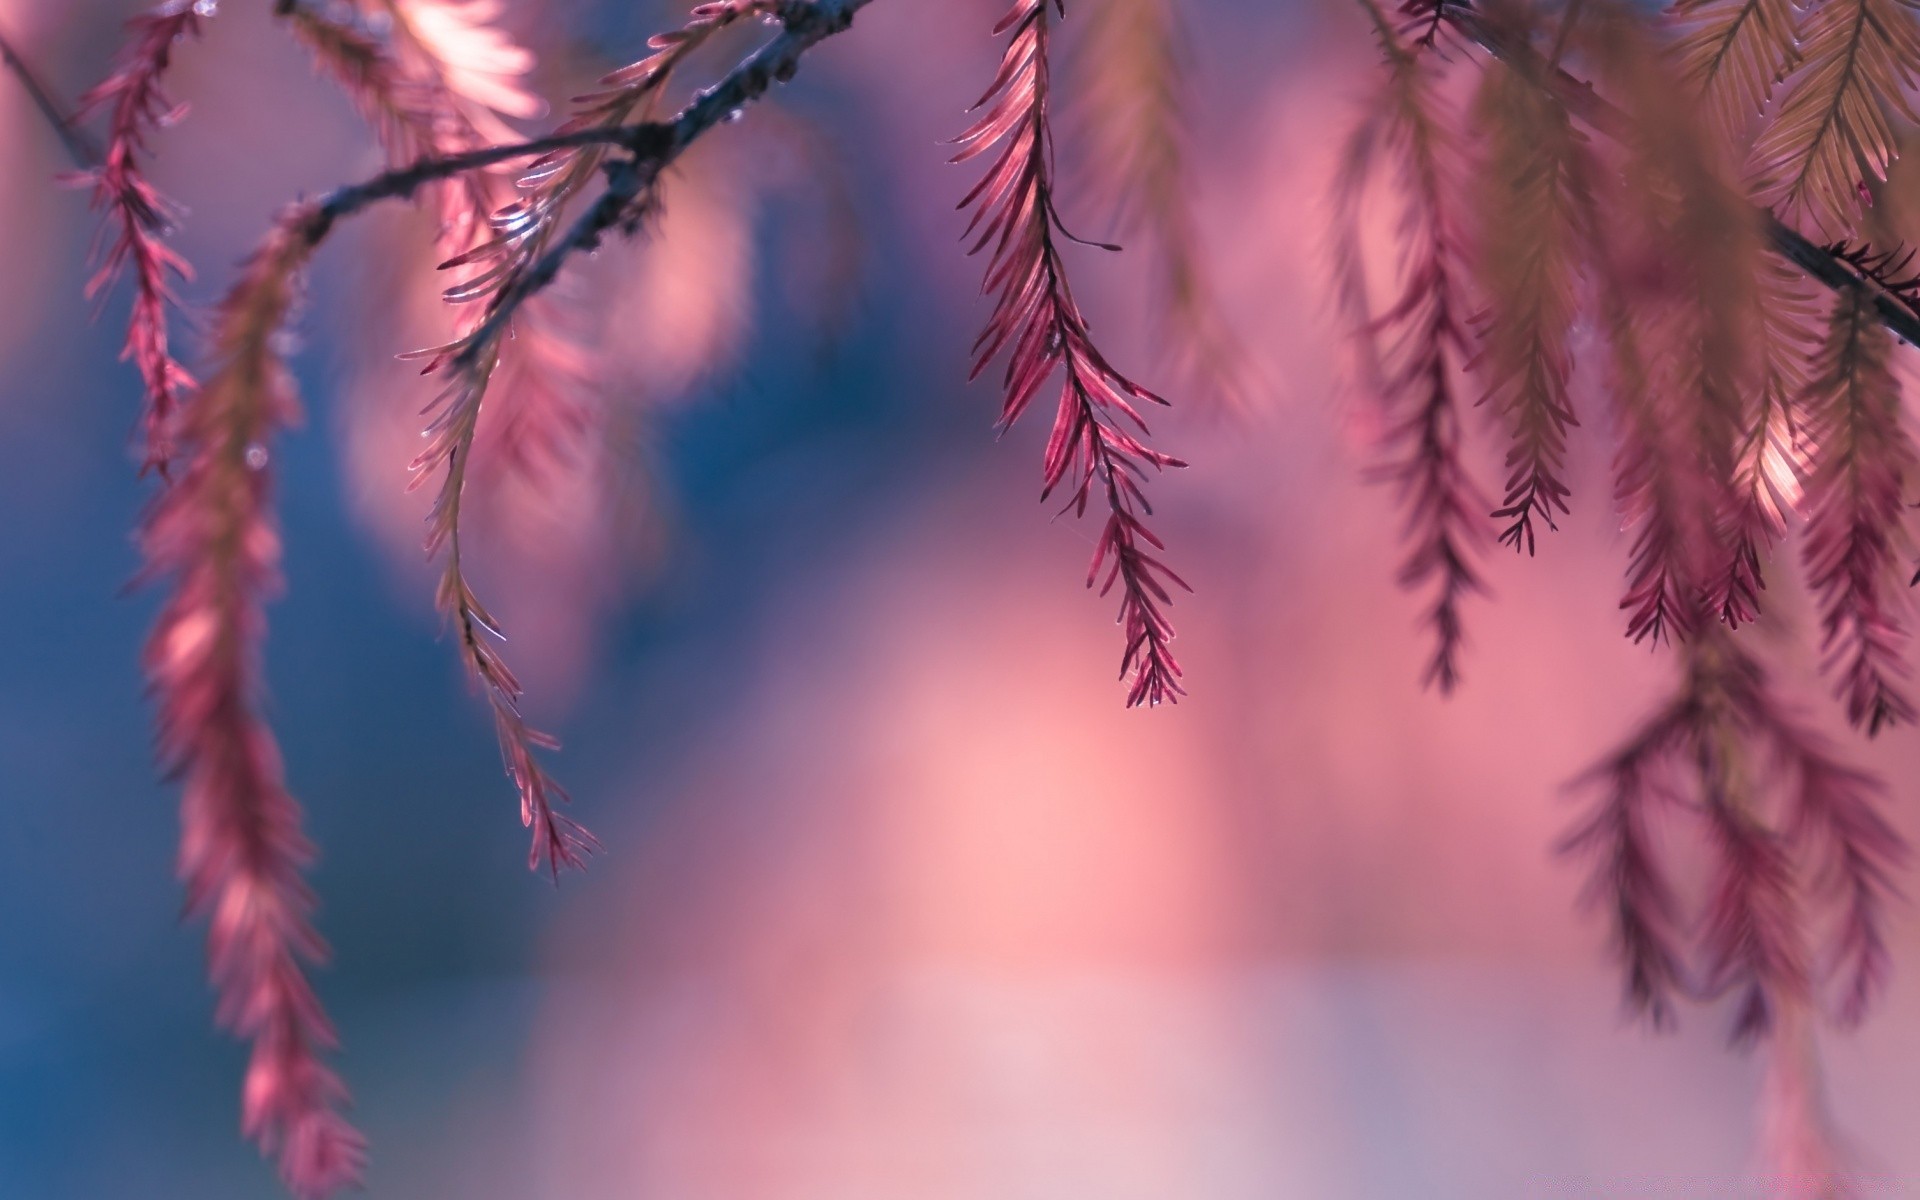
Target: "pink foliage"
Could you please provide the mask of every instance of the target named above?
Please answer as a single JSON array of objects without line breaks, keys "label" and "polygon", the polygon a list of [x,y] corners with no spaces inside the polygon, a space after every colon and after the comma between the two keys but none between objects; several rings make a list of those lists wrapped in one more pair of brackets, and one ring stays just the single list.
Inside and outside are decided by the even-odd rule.
[{"label": "pink foliage", "polygon": [[283,1180],[302,1200],[316,1200],[360,1179],[364,1141],[340,1113],[346,1089],[322,1056],[337,1040],[303,969],[326,958],[326,947],[310,921],[315,900],[301,876],[315,852],[301,830],[301,809],[287,789],[277,741],[260,714],[263,690],[258,648],[265,631],[264,602],[279,586],[280,541],[270,505],[270,444],[299,414],[291,378],[267,348],[295,302],[295,276],[307,249],[295,223],[287,221],[253,260],[217,315],[215,373],[179,412],[180,478],[159,497],[141,538],[151,576],[172,580],[172,590],[145,650],[145,668],[158,703],[158,752],[183,785],[180,868],[189,910],[209,917],[209,974],[218,997],[218,1022],[254,1047],[242,1092],[242,1130],[278,1159]]},{"label": "pink foliage", "polygon": [[1048,72],[1049,0],[1019,0],[993,31],[1012,34],[993,82],[975,107],[992,107],[959,138],[954,162],[964,162],[1000,147],[997,158],[960,204],[974,209],[965,236],[975,237],[970,254],[991,248],[984,288],[998,294],[992,317],[976,343],[975,378],[1005,351],[1001,429],[1015,422],[1058,368],[1064,377],[1043,465],[1043,500],[1065,483],[1075,515],[1083,515],[1097,492],[1108,513],[1087,577],[1105,596],[1118,587],[1124,646],[1120,675],[1130,679],[1128,706],[1175,701],[1183,694],[1180,668],[1170,649],[1175,632],[1164,610],[1171,602],[1170,586],[1188,586],[1152,552],[1164,547],[1143,522],[1152,512],[1142,487],[1147,471],[1186,464],[1151,447],[1121,425],[1123,421],[1146,433],[1136,402],[1168,403],[1116,371],[1095,347],[1068,284],[1055,236],[1074,240],[1060,220],[1053,195]]},{"label": "pink foliage", "polygon": [[174,451],[170,423],[175,411],[195,385],[191,374],[171,353],[168,325],[170,312],[177,304],[173,280],[190,276],[189,264],[165,242],[178,211],[152,184],[142,166],[151,130],[177,119],[185,109],[174,105],[162,88],[176,41],[200,34],[201,14],[192,0],[172,0],[129,21],[131,39],[112,74],[81,98],[80,113],[107,112],[108,132],[102,161],[78,176],[92,183],[94,206],[106,214],[96,247],[97,268],[86,289],[89,298],[100,297],[125,275],[133,277],[133,299],[123,357],[135,362],[145,390],[143,469],[167,474]]}]

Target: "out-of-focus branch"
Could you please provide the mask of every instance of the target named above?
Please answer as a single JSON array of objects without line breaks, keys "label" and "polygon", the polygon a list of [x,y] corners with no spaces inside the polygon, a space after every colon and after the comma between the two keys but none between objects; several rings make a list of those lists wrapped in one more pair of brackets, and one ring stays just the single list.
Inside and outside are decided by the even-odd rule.
[{"label": "out-of-focus branch", "polygon": [[[1629,123],[1625,113],[1595,91],[1591,84],[1546,61],[1530,44],[1470,10],[1447,3],[1440,16],[1460,34],[1546,89],[1571,115],[1597,131],[1615,139],[1623,136]],[[1865,292],[1879,321],[1909,344],[1920,345],[1920,316],[1851,270],[1841,258],[1784,223],[1769,210],[1756,206],[1764,235],[1774,250],[1821,284],[1842,295]]]},{"label": "out-of-focus branch", "polygon": [[84,170],[91,170],[97,166],[103,156],[99,146],[77,126],[75,119],[46,87],[4,34],[0,34],[0,64],[16,76],[37,108],[53,129],[77,167]]}]

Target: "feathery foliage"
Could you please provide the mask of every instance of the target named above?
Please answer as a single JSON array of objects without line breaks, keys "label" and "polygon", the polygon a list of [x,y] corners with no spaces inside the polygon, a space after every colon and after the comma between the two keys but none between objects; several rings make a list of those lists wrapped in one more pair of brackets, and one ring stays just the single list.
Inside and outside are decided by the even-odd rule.
[{"label": "feathery foliage", "polygon": [[1495,65],[1484,74],[1474,109],[1475,124],[1484,127],[1488,161],[1481,175],[1485,195],[1476,200],[1478,272],[1489,310],[1512,318],[1487,325],[1483,335],[1482,368],[1488,382],[1487,396],[1510,430],[1504,498],[1493,518],[1505,522],[1499,541],[1532,555],[1536,542],[1536,523],[1555,529],[1555,512],[1566,513],[1569,490],[1563,479],[1569,428],[1579,425],[1568,390],[1579,247],[1591,238],[1591,150],[1566,113],[1512,67]]},{"label": "feathery foliage", "polygon": [[[1406,258],[1397,296],[1381,314],[1364,313],[1363,328],[1372,348],[1369,357],[1380,365],[1379,393],[1388,426],[1386,459],[1378,474],[1394,485],[1403,503],[1409,551],[1398,576],[1405,587],[1430,589],[1435,595],[1426,617],[1435,641],[1425,678],[1445,692],[1458,685],[1464,641],[1461,602],[1481,586],[1471,561],[1486,506],[1463,464],[1459,369],[1474,355],[1467,320],[1471,307],[1463,292],[1464,249],[1452,209],[1454,185],[1446,156],[1454,152],[1435,90],[1433,58],[1406,46],[1374,0],[1362,0],[1386,54],[1388,73],[1350,147],[1343,179],[1351,190],[1337,202],[1349,215],[1359,212],[1359,193],[1381,155],[1392,155],[1403,204],[1400,226]],[[1357,279],[1356,263],[1347,269]]]},{"label": "feathery foliage", "polygon": [[1883,180],[1896,145],[1891,117],[1909,123],[1916,119],[1907,97],[1920,64],[1920,16],[1906,0],[1833,0],[1809,9],[1800,32],[1800,65],[1751,152],[1757,198],[1788,217],[1802,219],[1833,237],[1844,237],[1855,228],[1867,180]]},{"label": "feathery foliage", "polygon": [[126,274],[133,278],[133,299],[123,357],[134,361],[145,388],[143,469],[166,475],[173,455],[172,426],[175,412],[196,385],[191,373],[172,353],[169,334],[171,312],[176,308],[175,279],[190,277],[190,265],[166,243],[179,211],[146,177],[141,161],[148,153],[150,132],[181,114],[163,88],[176,43],[199,35],[202,17],[199,6],[184,0],[172,0],[129,21],[130,40],[114,73],[80,98],[78,116],[106,112],[109,131],[100,163],[83,165],[80,178],[91,184],[94,205],[108,215],[96,246],[97,269],[85,288],[89,297],[102,297]]},{"label": "feathery foliage", "polygon": [[[1849,240],[1913,118],[1907,99],[1919,47],[1913,9],[1898,0],[1842,0],[1798,10],[1780,0],[1686,0],[1660,15],[1610,0],[1568,6],[1552,29],[1528,6],[1409,0],[1397,32],[1370,0],[1358,2],[1384,44],[1383,84],[1406,95],[1409,77],[1480,72],[1463,158],[1473,162],[1471,188],[1438,171],[1399,236],[1416,292],[1364,331],[1370,338],[1411,312],[1418,365],[1432,366],[1440,346],[1471,367],[1509,435],[1503,541],[1532,549],[1536,526],[1568,508],[1562,471],[1576,427],[1569,398],[1579,383],[1572,331],[1591,329],[1596,399],[1612,416],[1614,497],[1628,531],[1627,635],[1680,656],[1680,692],[1584,779],[1602,794],[1562,847],[1591,861],[1587,902],[1608,912],[1630,1008],[1665,1027],[1681,998],[1733,995],[1733,1040],[1783,1039],[1773,1049],[1782,1116],[1767,1126],[1775,1160],[1813,1166],[1835,1188],[1845,1175],[1812,1092],[1805,1014],[1823,980],[1836,980],[1833,1014],[1843,1025],[1859,1021],[1886,976],[1885,910],[1906,849],[1875,779],[1843,763],[1773,696],[1751,636],[1774,546],[1797,531],[1821,630],[1815,644],[1851,722],[1868,734],[1915,717],[1905,690],[1905,599],[1895,579],[1912,556],[1904,519],[1914,451],[1892,362],[1896,339],[1920,335],[1920,280],[1907,274],[1911,255]],[[1456,288],[1484,302],[1469,333],[1434,317],[1442,213],[1469,212],[1479,249]],[[1459,124],[1417,93],[1397,110],[1415,148],[1443,145]],[[1376,102],[1364,111],[1342,175],[1352,186],[1396,118]],[[1431,396],[1442,373],[1407,373],[1390,341],[1374,353],[1389,395]],[[1437,47],[1448,30],[1491,60],[1415,52],[1402,39]],[[1364,279],[1349,248],[1341,288],[1347,308],[1364,310]],[[1422,443],[1414,462],[1460,472],[1458,451]],[[1432,538],[1419,524],[1408,535],[1418,563]],[[1676,835],[1694,844],[1688,859],[1662,848]],[[1474,553],[1476,530],[1463,524],[1458,555]],[[1698,860],[1702,878],[1681,879],[1679,862]],[[1358,244],[1350,228],[1335,227],[1336,247]]]},{"label": "feathery foliage", "polygon": [[172,591],[147,644],[144,664],[158,703],[158,743],[162,760],[183,783],[180,864],[189,911],[209,916],[209,965],[222,1025],[253,1044],[242,1095],[242,1130],[278,1159],[285,1184],[302,1200],[323,1197],[361,1178],[364,1141],[339,1113],[346,1089],[322,1057],[336,1036],[302,968],[325,958],[326,946],[310,922],[314,900],[300,874],[314,854],[302,832],[300,808],[287,790],[277,744],[261,713],[260,649],[266,600],[279,585],[280,540],[270,501],[272,442],[299,414],[292,379],[273,347],[295,304],[300,273],[311,245],[303,231],[309,210],[297,209],[277,225],[216,314],[211,375],[179,413],[180,479],[161,496],[141,535],[150,574],[172,582]]},{"label": "feathery foliage", "polygon": [[[1625,633],[1677,661],[1678,691],[1588,777],[1602,795],[1563,845],[1592,861],[1588,898],[1609,913],[1630,1006],[1664,1026],[1683,1000],[1730,996],[1735,1041],[1769,1040],[1804,1116],[1811,1072],[1804,1019],[1826,992],[1841,1024],[1861,1020],[1888,973],[1886,916],[1906,850],[1877,781],[1847,765],[1773,693],[1766,658],[1793,651],[1790,635],[1757,645],[1749,626],[1797,632],[1761,600],[1775,547],[1796,537],[1821,634],[1812,640],[1850,721],[1869,735],[1916,717],[1905,690],[1906,495],[1916,459],[1893,360],[1920,332],[1920,284],[1889,220],[1861,213],[1913,131],[1920,19],[1911,0],[1683,0],[1664,13],[1616,0],[1576,0],[1551,14],[1520,0],[1358,0],[1384,63],[1340,166],[1339,291],[1384,428],[1380,476],[1396,485],[1407,547],[1399,578],[1428,597],[1429,681],[1450,691],[1462,678],[1463,606],[1489,542],[1527,552],[1572,509],[1580,438],[1598,440],[1626,535]],[[508,474],[579,471],[573,451],[605,432],[587,392],[601,364],[569,337],[550,288],[584,251],[647,230],[663,203],[662,177],[690,145],[792,77],[804,52],[847,27],[869,0],[712,0],[577,100],[551,135],[522,142],[512,123],[546,115],[495,0],[277,0],[273,11],[366,117],[390,169],[284,212],[215,315],[204,387],[175,359],[168,333],[185,264],[165,242],[175,212],[144,175],[153,132],[177,112],[163,89],[175,45],[197,34],[212,6],[173,0],[134,20],[129,49],[80,110],[106,119],[101,161],[83,163],[105,224],[89,295],[129,278],[134,302],[125,346],[143,378],[145,462],[163,477],[142,537],[151,575],[172,588],[147,650],[164,762],[183,779],[181,867],[191,910],[206,913],[220,1023],[253,1044],[243,1121],[299,1197],[321,1197],[360,1179],[365,1146],[342,1115],[346,1089],[324,1060],[335,1038],[305,973],[325,955],[301,872],[312,857],[263,709],[260,644],[281,558],[271,501],[272,444],[298,413],[282,341],[308,260],[338,222],[384,199],[431,197],[451,330],[421,357],[436,386],[414,484],[434,487],[426,543],[461,662],[487,699],[538,869],[581,866],[594,840],[566,817],[493,618],[465,572],[463,511],[489,457]],[[1146,483],[1183,462],[1150,444],[1143,411],[1167,401],[1112,365],[1068,280],[1074,236],[1061,216],[1054,113],[1081,113],[1093,198],[1154,243],[1163,328],[1199,390],[1237,392],[1244,359],[1208,287],[1188,178],[1183,54],[1174,0],[1111,0],[1089,13],[1081,69],[1056,88],[1054,40],[1070,27],[1060,0],[1011,0],[998,65],[951,160],[982,170],[958,205],[993,308],[973,350],[974,377],[998,365],[1003,432],[1056,384],[1041,495],[1100,518],[1087,584],[1117,602],[1126,703],[1154,705],[1185,694],[1169,611],[1182,580],[1161,560]],[[1376,184],[1395,194],[1398,244],[1384,308],[1372,305],[1357,221]],[[700,51],[761,25],[774,29],[738,65],[678,105],[669,97]],[[1500,443],[1498,502],[1476,489],[1474,411]]]},{"label": "feathery foliage", "polygon": [[1054,199],[1049,66],[1049,0],[1017,0],[993,33],[1010,36],[998,72],[974,108],[988,111],[955,141],[961,148],[951,161],[964,162],[999,151],[959,207],[974,210],[963,236],[973,238],[970,254],[990,249],[984,289],[997,294],[992,318],[976,343],[975,378],[1005,352],[1001,429],[1009,428],[1056,373],[1063,380],[1043,464],[1043,501],[1063,485],[1078,516],[1097,500],[1108,512],[1088,573],[1088,587],[1098,582],[1103,597],[1118,588],[1124,645],[1120,671],[1130,706],[1175,701],[1184,691],[1171,645],[1175,633],[1164,610],[1172,601],[1169,586],[1188,586],[1154,554],[1165,547],[1143,522],[1152,512],[1142,487],[1149,471],[1186,465],[1140,440],[1147,430],[1136,405],[1168,403],[1113,368],[1094,343],[1070,290],[1058,242],[1073,239],[1060,218]]}]

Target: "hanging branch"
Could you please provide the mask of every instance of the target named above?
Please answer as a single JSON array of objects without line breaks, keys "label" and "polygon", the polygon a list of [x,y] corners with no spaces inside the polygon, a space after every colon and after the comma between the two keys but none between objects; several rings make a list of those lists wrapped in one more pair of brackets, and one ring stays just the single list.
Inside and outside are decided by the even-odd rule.
[{"label": "hanging branch", "polygon": [[[1686,677],[1680,693],[1580,782],[1606,784],[1599,804],[1559,845],[1560,851],[1594,861],[1585,899],[1610,911],[1616,953],[1625,967],[1628,1006],[1662,1028],[1672,1023],[1674,1000],[1688,991],[1704,998],[1738,990],[1731,1036],[1744,1044],[1766,1035],[1809,1001],[1815,972],[1802,939],[1824,917],[1838,918],[1822,971],[1841,982],[1834,1013],[1847,1024],[1857,1022],[1885,981],[1884,908],[1892,897],[1891,870],[1907,856],[1906,842],[1878,811],[1881,789],[1872,778],[1835,760],[1826,744],[1785,715],[1770,695],[1764,674],[1725,628],[1707,621],[1685,647]],[[1716,872],[1702,922],[1682,910],[1656,848],[1657,830],[1691,814],[1703,822]]]},{"label": "hanging branch", "polygon": [[1158,276],[1157,307],[1170,344],[1178,355],[1173,368],[1223,412],[1245,414],[1256,403],[1257,376],[1247,349],[1224,312],[1208,272],[1191,195],[1189,87],[1186,37],[1179,0],[1106,0],[1088,8],[1086,34],[1075,62],[1086,81],[1070,113],[1084,129],[1085,149],[1076,156],[1120,228],[1146,234]]},{"label": "hanging branch", "polygon": [[1803,67],[1790,82],[1776,112],[1754,146],[1752,160],[1758,199],[1786,217],[1802,219],[1833,237],[1848,236],[1857,224],[1866,179],[1883,180],[1895,149],[1889,113],[1911,123],[1916,117],[1906,97],[1920,68],[1920,23],[1909,0],[1830,0],[1809,10],[1798,36]]},{"label": "hanging branch", "polygon": [[[1444,6],[1444,20],[1465,38],[1499,59],[1521,67],[1526,77],[1539,79],[1561,105],[1580,122],[1609,137],[1619,139],[1630,126],[1626,115],[1595,91],[1591,85],[1546,62],[1526,42],[1511,37],[1470,10],[1449,3]],[[1774,250],[1827,289],[1850,295],[1860,289],[1860,279],[1833,253],[1763,209],[1755,209],[1767,241]],[[1908,344],[1920,345],[1920,314],[1888,295],[1874,294],[1869,297],[1877,319]]]},{"label": "hanging branch", "polygon": [[1899,387],[1890,370],[1892,340],[1859,297],[1836,304],[1828,337],[1815,362],[1808,404],[1808,435],[1817,451],[1807,497],[1808,524],[1804,552],[1811,587],[1820,599],[1825,666],[1834,675],[1850,721],[1872,735],[1888,724],[1913,721],[1917,715],[1904,687],[1905,598],[1898,585],[1898,555],[1906,547],[1904,487],[1916,463],[1914,448],[1901,420]]},{"label": "hanging branch", "polygon": [[157,700],[158,749],[164,764],[183,781],[180,862],[190,912],[209,916],[209,972],[218,996],[218,1023],[253,1046],[242,1094],[242,1131],[278,1160],[281,1178],[301,1200],[316,1200],[360,1181],[365,1142],[340,1113],[346,1088],[321,1056],[336,1045],[336,1036],[303,970],[325,959],[326,946],[310,923],[314,900],[301,875],[315,853],[301,830],[301,809],[287,790],[277,742],[261,714],[265,691],[260,665],[265,602],[279,587],[280,542],[270,498],[272,442],[299,415],[291,376],[272,347],[296,301],[296,275],[309,247],[294,225],[282,224],[258,251],[217,313],[213,338],[214,372],[179,413],[181,477],[158,500],[141,536],[150,577],[170,579],[174,586],[147,645],[144,666]]},{"label": "hanging branch", "polygon": [[1679,0],[1669,12],[1685,31],[1672,48],[1683,81],[1704,95],[1728,144],[1738,143],[1765,107],[1775,88],[1801,61],[1793,0]]},{"label": "hanging branch", "polygon": [[[435,599],[453,627],[463,664],[483,689],[492,708],[507,770],[520,792],[523,823],[533,828],[530,865],[546,863],[555,874],[563,867],[580,867],[594,843],[589,835],[555,811],[563,793],[541,765],[536,751],[552,747],[552,739],[526,724],[519,711],[520,686],[497,649],[501,631],[465,578],[460,537],[462,506],[471,449],[489,380],[499,361],[504,340],[522,306],[554,281],[569,256],[598,246],[609,232],[634,229],[645,212],[660,174],[693,140],[764,94],[773,82],[791,79],[806,48],[850,26],[854,14],[871,0],[790,0],[778,8],[784,30],[666,123],[637,126],[646,135],[627,146],[632,156],[607,162],[605,190],[567,229],[537,240],[536,253],[515,251],[465,286],[488,298],[485,313],[459,341],[420,354],[446,384],[429,408],[428,446],[411,464],[419,481],[437,474],[441,482],[428,518],[427,552],[445,555]],[[582,146],[619,139],[587,137],[608,127],[594,122],[562,128]],[[455,262],[459,266],[483,256],[477,251]],[[531,170],[536,173],[555,159],[540,159]],[[708,19],[708,9],[696,10],[695,23]],[[510,226],[498,245],[514,237]]]},{"label": "hanging branch", "polygon": [[[150,132],[177,117],[181,110],[165,93],[164,84],[176,42],[201,34],[202,8],[190,0],[171,0],[128,21],[131,38],[112,74],[80,98],[79,117],[105,111],[109,118],[105,149],[78,174],[92,185],[94,207],[105,215],[95,246],[95,272],[86,285],[87,297],[98,300],[122,278],[131,275],[134,293],[122,358],[134,362],[143,382],[143,471],[168,475],[173,454],[173,416],[196,382],[171,351],[168,322],[179,306],[174,280],[191,277],[190,264],[167,244],[180,210],[147,179],[142,162],[148,153]],[[54,109],[43,108],[59,128],[67,128]]]},{"label": "hanging branch", "polygon": [[[620,146],[625,176],[651,179],[732,109],[761,95],[772,79],[790,77],[802,51],[846,25],[866,0],[823,0],[786,7],[787,30],[670,123],[596,128],[415,163],[286,210],[219,309],[214,336],[214,373],[178,413],[184,471],[178,483],[162,495],[142,534],[149,575],[174,584],[146,650],[146,669],[157,695],[160,755],[183,780],[181,869],[191,910],[210,914],[210,973],[219,994],[219,1021],[255,1047],[243,1094],[243,1128],[278,1164],[288,1187],[303,1200],[317,1200],[360,1180],[365,1142],[340,1113],[346,1089],[323,1058],[336,1038],[303,970],[324,958],[326,948],[311,924],[312,896],[299,875],[312,857],[271,731],[260,715],[263,687],[259,665],[265,602],[279,585],[279,541],[269,497],[273,437],[298,418],[298,403],[279,337],[293,309],[304,267],[340,220],[383,200],[409,198],[424,187],[500,163],[593,144]],[[525,726],[505,731],[536,850],[558,869],[590,845],[584,834],[550,810],[559,797],[536,765],[513,757],[539,743]],[[598,230],[575,229],[553,253],[584,248],[618,221],[609,216]],[[557,260],[537,279],[518,280],[508,293],[521,303],[553,277]],[[462,613],[470,623],[485,619],[471,605]]]},{"label": "hanging branch", "polygon": [[1057,239],[1075,240],[1061,222],[1054,197],[1049,107],[1049,0],[1018,0],[992,32],[1010,37],[997,74],[975,107],[988,111],[957,140],[956,164],[999,149],[989,168],[959,204],[974,211],[963,237],[975,237],[970,254],[991,248],[984,289],[998,294],[992,317],[977,342],[973,378],[1006,352],[1000,429],[1009,428],[1058,370],[1063,382],[1043,465],[1043,500],[1064,484],[1075,515],[1083,515],[1096,494],[1108,511],[1088,572],[1088,587],[1099,581],[1101,595],[1120,590],[1119,620],[1125,640],[1119,676],[1130,681],[1127,705],[1170,703],[1185,693],[1170,645],[1175,633],[1163,609],[1172,603],[1168,585],[1188,586],[1152,552],[1165,547],[1143,522],[1152,513],[1142,486],[1149,470],[1185,466],[1121,426],[1122,421],[1146,433],[1136,402],[1168,403],[1118,372],[1095,347],[1068,285]]},{"label": "hanging branch", "polygon": [[1381,371],[1379,385],[1388,420],[1387,461],[1378,474],[1396,485],[1406,512],[1404,537],[1412,545],[1398,576],[1404,588],[1432,587],[1436,595],[1427,616],[1436,644],[1424,678],[1445,692],[1457,685],[1464,632],[1459,608],[1465,596],[1481,587],[1470,561],[1470,548],[1480,534],[1480,515],[1489,509],[1466,472],[1461,453],[1461,417],[1455,372],[1472,357],[1458,272],[1462,253],[1453,228],[1443,178],[1442,156],[1448,151],[1443,124],[1437,117],[1430,56],[1415,54],[1403,46],[1375,0],[1362,0],[1386,56],[1387,80],[1362,124],[1366,136],[1351,145],[1345,177],[1357,190],[1339,202],[1350,213],[1358,211],[1358,195],[1379,152],[1393,153],[1404,195],[1401,223],[1407,264],[1397,298],[1382,315],[1367,315],[1367,336]]},{"label": "hanging branch", "polygon": [[1491,312],[1503,317],[1484,323],[1481,359],[1488,386],[1482,401],[1492,405],[1510,429],[1504,500],[1492,517],[1506,523],[1498,540],[1532,556],[1536,542],[1536,521],[1554,530],[1556,512],[1567,513],[1569,491],[1563,477],[1569,428],[1579,425],[1567,388],[1573,360],[1568,341],[1575,310],[1579,249],[1591,241],[1590,149],[1562,109],[1511,68],[1488,69],[1474,106],[1475,125],[1490,146],[1478,189],[1477,275]]},{"label": "hanging branch", "polygon": [[1691,123],[1668,119],[1688,99],[1658,67],[1657,49],[1632,23],[1604,10],[1590,24],[1584,48],[1630,107],[1618,141],[1623,157],[1616,190],[1600,206],[1592,268],[1614,341],[1631,334],[1639,386],[1620,389],[1621,442],[1616,483],[1626,512],[1640,522],[1623,607],[1631,612],[1628,635],[1657,642],[1665,635],[1689,636],[1700,619],[1751,620],[1762,584],[1758,549],[1744,544],[1749,534],[1736,485],[1739,453],[1750,439],[1751,393],[1763,380],[1768,355],[1760,336],[1772,327],[1760,310],[1762,281],[1770,276],[1767,252],[1751,207],[1714,167],[1714,148]]}]

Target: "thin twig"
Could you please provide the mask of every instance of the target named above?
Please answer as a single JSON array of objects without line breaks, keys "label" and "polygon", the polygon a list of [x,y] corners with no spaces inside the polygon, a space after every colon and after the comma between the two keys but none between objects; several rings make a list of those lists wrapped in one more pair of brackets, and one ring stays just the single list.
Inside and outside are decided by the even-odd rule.
[{"label": "thin twig", "polygon": [[510,323],[519,307],[555,280],[564,261],[575,252],[593,250],[603,237],[626,219],[636,200],[647,193],[659,176],[698,137],[762,96],[773,82],[791,80],[803,52],[818,42],[851,26],[854,14],[872,0],[785,0],[775,13],[784,27],[782,34],[751,54],[715,85],[701,94],[671,121],[656,127],[647,147],[634,147],[632,157],[607,164],[607,189],[543,255],[499,291],[485,320],[471,333],[453,363],[456,369],[469,369]]},{"label": "thin twig", "polygon": [[515,143],[488,146],[448,156],[424,159],[378,174],[359,183],[336,188],[315,203],[302,231],[312,245],[325,238],[335,222],[386,199],[406,198],[428,184],[460,174],[520,158],[536,157],[550,152],[600,144],[620,146],[643,160],[664,154],[672,127],[662,122],[647,122],[611,127],[596,127]]}]

